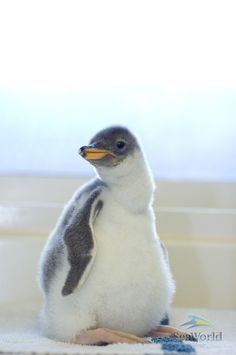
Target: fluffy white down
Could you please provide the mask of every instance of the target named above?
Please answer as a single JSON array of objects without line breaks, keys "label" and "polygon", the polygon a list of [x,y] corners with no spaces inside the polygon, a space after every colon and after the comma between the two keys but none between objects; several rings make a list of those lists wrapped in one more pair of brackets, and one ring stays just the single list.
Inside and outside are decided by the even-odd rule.
[{"label": "fluffy white down", "polygon": [[54,279],[50,292],[45,298],[45,305],[42,315],[42,324],[44,332],[49,336],[55,339],[67,341],[73,341],[82,329],[105,327],[129,332],[139,335],[144,335],[160,322],[171,302],[175,288],[169,266],[164,257],[160,242],[156,232],[152,201],[154,186],[150,172],[142,153],[138,151],[119,166],[111,169],[99,169],[99,175],[109,186],[102,194],[101,198],[105,203],[94,225],[94,231],[96,242],[96,254],[93,266],[85,282],[71,295],[63,297],[61,292],[69,267],[66,257],[63,266]]}]

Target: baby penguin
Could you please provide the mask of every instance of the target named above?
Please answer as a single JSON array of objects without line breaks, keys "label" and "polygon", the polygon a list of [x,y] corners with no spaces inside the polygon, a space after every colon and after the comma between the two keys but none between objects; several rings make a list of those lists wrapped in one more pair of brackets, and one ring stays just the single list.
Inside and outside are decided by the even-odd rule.
[{"label": "baby penguin", "polygon": [[40,264],[40,283],[44,296],[44,305],[41,316],[41,326],[45,335],[56,340],[81,344],[95,344],[120,342],[127,343],[144,343],[150,341],[144,336],[175,336],[182,333],[171,327],[160,325],[162,319],[168,311],[175,289],[168,262],[155,228],[155,218],[152,205],[155,185],[151,172],[137,138],[126,128],[118,126],[103,129],[92,138],[89,145],[80,148],[80,155],[96,168],[97,176],[77,191],[64,210],[48,240],[42,253]]}]

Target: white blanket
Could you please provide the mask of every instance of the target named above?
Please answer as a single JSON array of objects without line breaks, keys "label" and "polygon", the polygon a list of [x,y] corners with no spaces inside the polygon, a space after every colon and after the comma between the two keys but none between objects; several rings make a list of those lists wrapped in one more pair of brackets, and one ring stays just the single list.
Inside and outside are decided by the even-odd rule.
[{"label": "white blanket", "polygon": [[5,304],[0,306],[0,354],[99,354],[182,354],[188,354],[192,352],[199,354],[236,354],[236,311],[219,311],[200,309],[173,309],[170,314],[171,324],[183,330],[188,327],[181,325],[190,320],[190,316],[193,315],[206,319],[210,322],[210,326],[201,326],[188,329],[188,332],[193,332],[199,338],[198,342],[176,342],[175,340],[164,343],[141,345],[116,344],[105,346],[84,346],[53,341],[41,335],[37,323],[37,316],[39,308],[38,304]]}]

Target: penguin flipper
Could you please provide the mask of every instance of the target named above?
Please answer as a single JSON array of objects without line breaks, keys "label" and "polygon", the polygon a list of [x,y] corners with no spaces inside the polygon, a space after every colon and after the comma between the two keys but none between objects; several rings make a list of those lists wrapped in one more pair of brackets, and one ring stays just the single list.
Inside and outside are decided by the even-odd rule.
[{"label": "penguin flipper", "polygon": [[102,190],[102,186],[98,186],[92,190],[86,200],[73,215],[70,220],[70,222],[66,227],[63,234],[63,238],[67,251],[67,257],[70,267],[69,271],[66,278],[65,283],[62,289],[62,295],[66,296],[72,293],[77,288],[83,284],[93,264],[96,252],[96,242],[93,233],[93,224],[98,214],[101,210],[103,206],[103,203],[99,196]]}]

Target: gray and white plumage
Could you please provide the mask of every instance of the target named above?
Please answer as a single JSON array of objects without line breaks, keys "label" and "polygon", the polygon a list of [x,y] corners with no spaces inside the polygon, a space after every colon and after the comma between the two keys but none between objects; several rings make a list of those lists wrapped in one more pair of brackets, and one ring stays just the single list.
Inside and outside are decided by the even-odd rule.
[{"label": "gray and white plumage", "polygon": [[[41,317],[42,329],[47,336],[63,341],[73,341],[84,330],[102,327],[125,331],[142,336],[158,325],[167,312],[174,293],[174,284],[171,273],[155,228],[155,219],[152,205],[154,189],[154,184],[151,172],[139,143],[134,135],[124,127],[117,126],[106,129],[95,135],[88,146],[81,148],[80,152],[96,169],[98,176],[79,190],[68,204],[48,240],[42,254],[40,264],[40,282],[44,297],[44,306]],[[98,160],[95,156],[99,148],[101,156]]]}]

